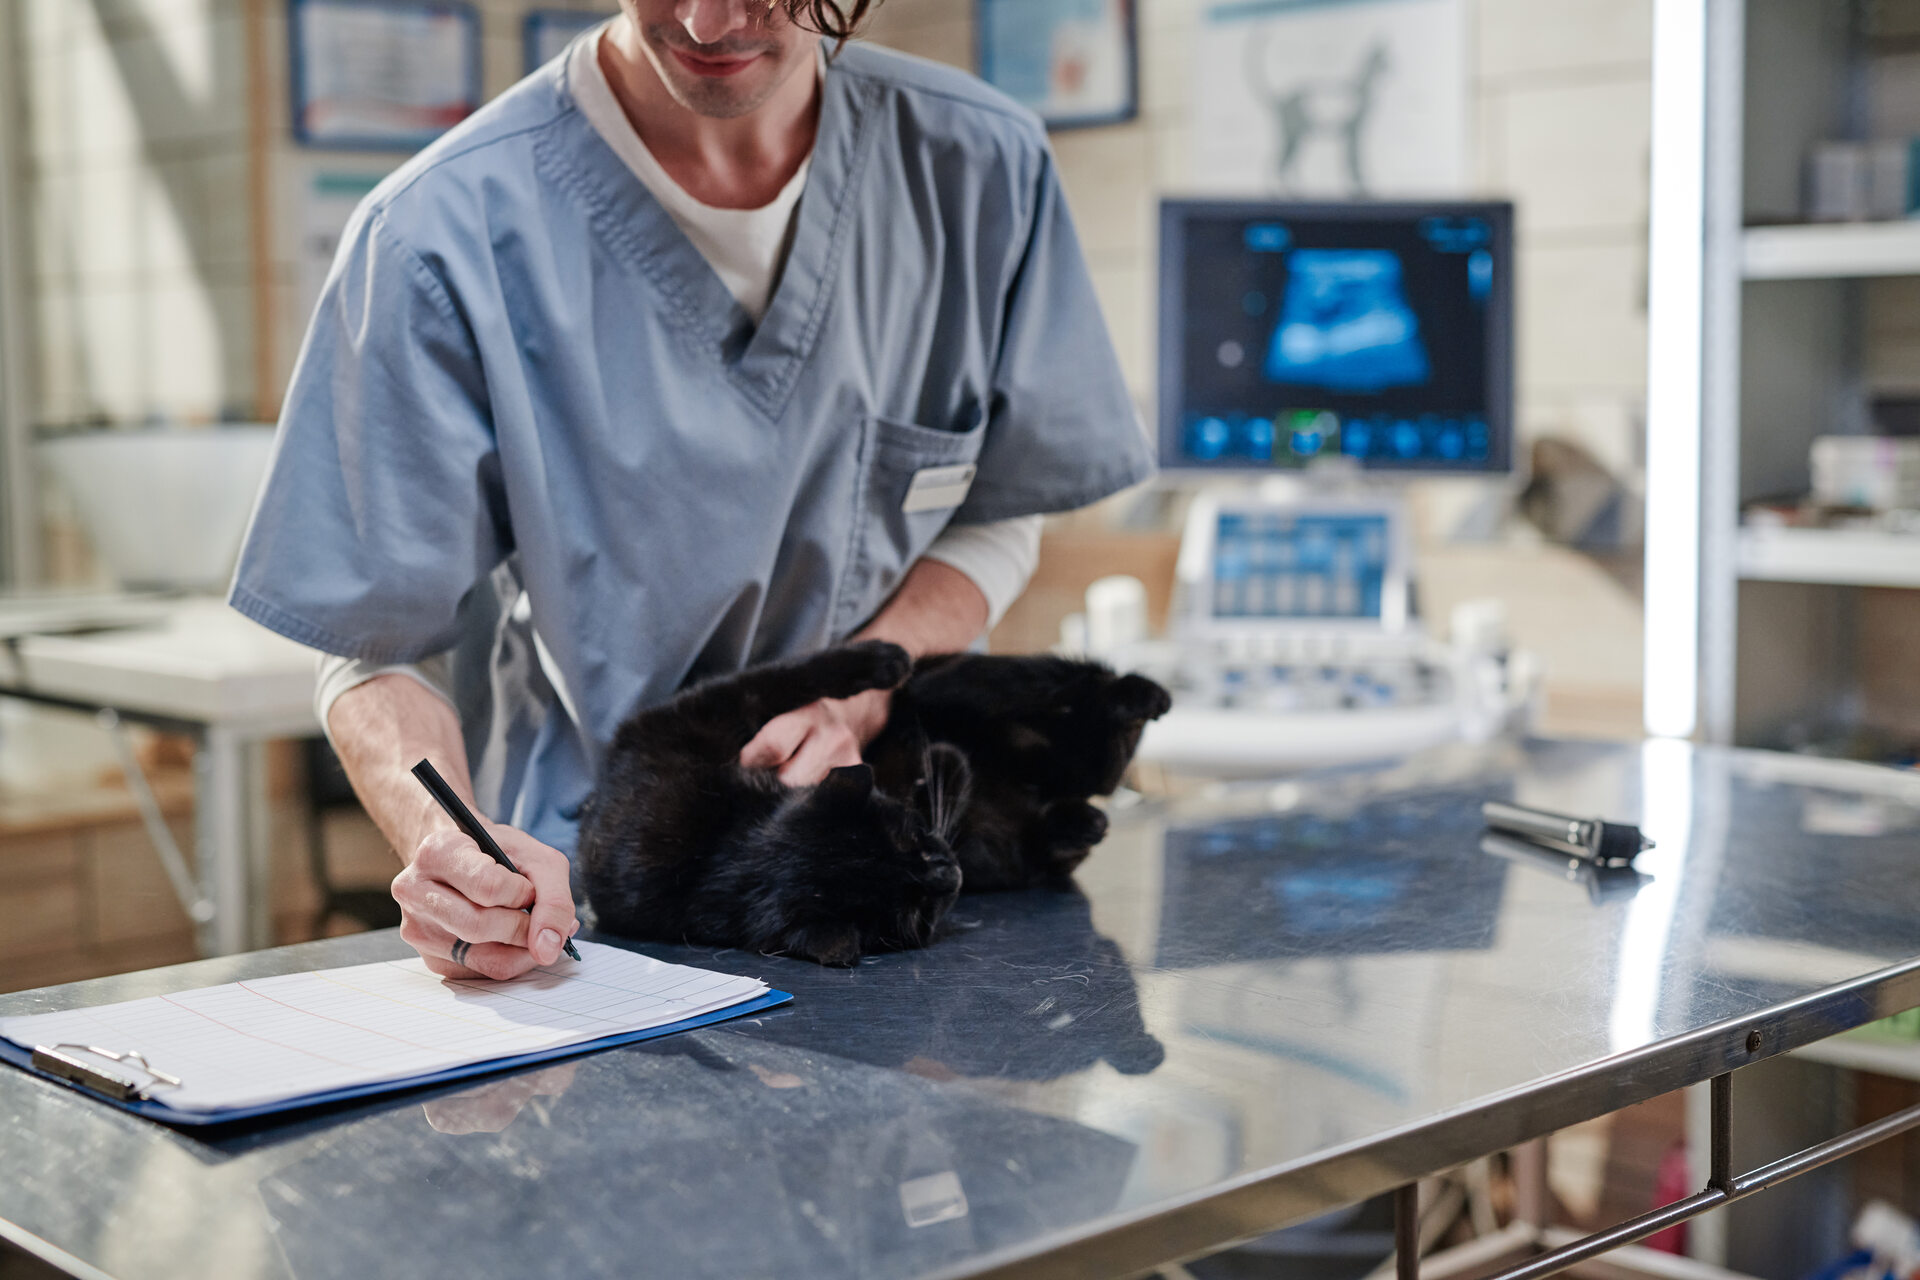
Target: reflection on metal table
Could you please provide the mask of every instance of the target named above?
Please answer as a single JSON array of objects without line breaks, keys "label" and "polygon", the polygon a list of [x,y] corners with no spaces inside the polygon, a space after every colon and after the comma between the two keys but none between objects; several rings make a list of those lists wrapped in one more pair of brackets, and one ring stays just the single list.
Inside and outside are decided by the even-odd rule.
[{"label": "reflection on metal table", "polygon": [[[645,946],[661,958],[760,975],[797,997],[786,1010],[469,1086],[405,1095],[225,1132],[174,1133],[16,1071],[0,1072],[0,1235],[84,1275],[318,1277],[415,1274],[1007,1276],[1132,1274],[1207,1252],[1920,1003],[1920,889],[1907,836],[1840,836],[1802,818],[1813,805],[1873,804],[1918,818],[1912,779],[1887,771],[1685,746],[1528,743],[1445,749],[1388,769],[1331,774],[1125,810],[1079,875],[1080,891],[963,897],[942,941],[842,971],[731,951]],[[1660,844],[1639,862],[1649,879],[1602,887],[1481,851],[1479,804],[1488,798],[1637,822]],[[405,955],[396,935],[370,934],[0,997],[0,1014],[71,1007],[272,973]]]},{"label": "reflection on metal table", "polygon": [[268,631],[211,597],[69,600],[52,597],[37,601],[0,601],[0,694],[68,708],[118,717],[188,734],[196,740],[196,878],[171,851],[171,838],[126,751],[121,755],[151,834],[188,911],[199,922],[202,953],[219,956],[269,943],[267,908],[268,811],[262,742],[320,732],[311,710],[315,676],[313,652]]}]

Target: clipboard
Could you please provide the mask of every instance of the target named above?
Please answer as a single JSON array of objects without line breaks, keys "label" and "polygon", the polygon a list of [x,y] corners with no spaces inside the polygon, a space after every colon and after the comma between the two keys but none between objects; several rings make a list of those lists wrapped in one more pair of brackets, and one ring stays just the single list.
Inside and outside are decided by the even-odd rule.
[{"label": "clipboard", "polygon": [[212,1111],[184,1111],[165,1104],[164,1093],[168,1081],[178,1084],[182,1078],[166,1071],[163,1063],[150,1063],[137,1050],[70,1043],[28,1047],[0,1037],[0,1059],[132,1114],[175,1126],[198,1127],[224,1124],[369,1096],[406,1091],[654,1039],[745,1016],[789,1003],[793,996],[771,988],[757,997],[680,1021],[508,1057],[488,1059],[402,1079],[390,1079],[292,1097],[265,1104]]}]

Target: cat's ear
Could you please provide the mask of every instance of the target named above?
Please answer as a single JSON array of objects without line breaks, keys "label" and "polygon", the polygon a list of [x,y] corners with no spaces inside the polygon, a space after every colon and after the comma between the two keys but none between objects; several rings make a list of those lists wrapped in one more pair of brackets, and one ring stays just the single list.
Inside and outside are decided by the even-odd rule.
[{"label": "cat's ear", "polygon": [[875,785],[873,768],[865,763],[855,765],[838,767],[831,770],[818,786],[817,794],[826,799],[851,803],[863,803],[871,796]]},{"label": "cat's ear", "polygon": [[789,954],[816,962],[824,966],[847,967],[856,964],[861,954],[860,935],[858,929],[850,924],[806,926],[794,929],[787,937],[784,950]]},{"label": "cat's ear", "polygon": [[1107,699],[1110,718],[1117,722],[1153,720],[1163,715],[1171,708],[1172,700],[1167,691],[1151,679],[1135,674],[1128,674],[1117,679],[1109,689]]}]

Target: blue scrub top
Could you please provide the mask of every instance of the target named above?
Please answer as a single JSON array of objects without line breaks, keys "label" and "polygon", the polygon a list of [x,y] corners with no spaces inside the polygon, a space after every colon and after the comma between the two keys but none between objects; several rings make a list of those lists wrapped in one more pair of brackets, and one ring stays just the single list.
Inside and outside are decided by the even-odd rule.
[{"label": "blue scrub top", "polygon": [[[239,560],[231,603],[296,642],[372,662],[407,662],[452,649],[455,692],[482,808],[568,852],[600,755],[622,718],[696,678],[837,643],[871,617],[947,521],[982,522],[1080,507],[1150,476],[1151,454],[1110,345],[1039,121],[970,76],[858,44],[828,64],[813,162],[779,284],[757,328],[696,249],[582,115],[558,58],[421,153],[372,193],[349,225],[289,386],[273,461]],[[976,463],[978,475],[957,508],[902,510],[917,470]]]}]

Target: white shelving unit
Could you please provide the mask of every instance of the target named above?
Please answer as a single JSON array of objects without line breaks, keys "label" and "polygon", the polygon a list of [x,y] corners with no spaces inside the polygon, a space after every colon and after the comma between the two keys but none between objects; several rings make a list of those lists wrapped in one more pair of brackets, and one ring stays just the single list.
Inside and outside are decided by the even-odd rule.
[{"label": "white shelving unit", "polygon": [[1700,278],[1700,512],[1698,680],[1700,724],[1709,741],[1771,746],[1793,739],[1849,736],[1876,704],[1862,695],[1859,640],[1870,601],[1855,588],[1920,588],[1920,538],[1856,531],[1741,527],[1742,504],[1810,488],[1809,450],[1815,436],[1868,431],[1874,384],[1869,374],[1870,302],[1885,297],[1889,277],[1920,277],[1920,221],[1799,225],[1804,161],[1814,144],[1827,139],[1898,136],[1907,124],[1871,116],[1888,95],[1869,91],[1874,66],[1866,0],[1699,0],[1705,16]]},{"label": "white shelving unit", "polygon": [[[1649,353],[1649,530],[1654,529],[1655,454],[1691,431],[1698,407],[1697,453],[1682,449],[1668,477],[1698,468],[1698,634],[1685,610],[1669,614],[1683,624],[1648,632],[1649,673],[1665,639],[1696,654],[1700,729],[1709,741],[1760,745],[1854,730],[1875,710],[1862,694],[1864,624],[1884,600],[1862,588],[1920,588],[1920,539],[1857,531],[1741,527],[1742,504],[1809,490],[1813,438],[1867,430],[1875,376],[1890,370],[1867,359],[1874,330],[1869,303],[1886,304],[1891,277],[1920,277],[1920,222],[1799,225],[1805,156],[1821,140],[1920,134],[1920,122],[1873,118],[1901,95],[1872,92],[1871,0],[1656,0],[1655,197],[1649,224],[1682,272],[1650,280],[1667,318],[1688,320],[1679,338],[1698,343],[1698,363],[1676,371],[1654,360],[1681,345]],[[1852,1215],[1850,1183],[1836,1173],[1810,1176],[1796,1201],[1735,1205],[1699,1220],[1689,1238],[1696,1258],[1761,1272],[1779,1262],[1756,1244],[1783,1219],[1841,1221]],[[1783,1107],[1775,1120],[1810,1123],[1800,1062],[1920,1079],[1920,1045],[1849,1034],[1797,1052],[1771,1078],[1756,1074],[1735,1102],[1764,1117],[1755,1089]],[[1706,1100],[1689,1095],[1690,1156],[1704,1179]],[[1700,58],[1698,77],[1675,73],[1661,99],[1662,31],[1669,51]],[[1648,611],[1654,619],[1653,569],[1664,555],[1686,555],[1686,547],[1657,545],[1650,532]],[[1662,171],[1663,138],[1668,158],[1692,162]]]},{"label": "white shelving unit", "polygon": [[1741,238],[1741,272],[1748,281],[1855,278],[1920,274],[1920,221],[1876,223],[1790,225],[1747,228]]},{"label": "white shelving unit", "polygon": [[1920,588],[1920,536],[1849,530],[1749,527],[1739,531],[1737,572],[1741,580],[1796,583],[1909,588]]}]

